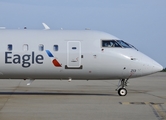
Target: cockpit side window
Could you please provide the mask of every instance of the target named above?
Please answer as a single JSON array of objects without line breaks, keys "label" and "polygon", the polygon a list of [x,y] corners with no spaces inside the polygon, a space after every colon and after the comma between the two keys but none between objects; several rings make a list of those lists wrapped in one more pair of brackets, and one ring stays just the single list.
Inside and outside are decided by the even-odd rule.
[{"label": "cockpit side window", "polygon": [[111,47],[109,48],[114,47],[122,47],[114,40],[102,40],[102,47],[109,47],[107,48]]}]

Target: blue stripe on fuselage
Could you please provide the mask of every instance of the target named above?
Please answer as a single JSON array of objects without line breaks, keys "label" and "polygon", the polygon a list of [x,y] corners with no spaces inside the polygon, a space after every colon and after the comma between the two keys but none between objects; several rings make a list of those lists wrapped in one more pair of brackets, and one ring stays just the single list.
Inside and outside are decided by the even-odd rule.
[{"label": "blue stripe on fuselage", "polygon": [[50,51],[48,50],[46,50],[46,54],[47,53],[49,57],[54,57]]}]

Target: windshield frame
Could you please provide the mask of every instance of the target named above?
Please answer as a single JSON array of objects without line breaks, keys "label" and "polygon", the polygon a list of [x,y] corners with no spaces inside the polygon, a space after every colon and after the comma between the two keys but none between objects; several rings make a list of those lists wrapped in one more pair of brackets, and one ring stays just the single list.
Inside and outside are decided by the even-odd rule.
[{"label": "windshield frame", "polygon": [[132,45],[122,40],[116,39],[101,39],[101,47],[104,48],[129,48],[134,49],[138,51],[138,49]]},{"label": "windshield frame", "polygon": [[132,48],[130,45],[122,40],[116,40],[116,42],[124,48]]}]

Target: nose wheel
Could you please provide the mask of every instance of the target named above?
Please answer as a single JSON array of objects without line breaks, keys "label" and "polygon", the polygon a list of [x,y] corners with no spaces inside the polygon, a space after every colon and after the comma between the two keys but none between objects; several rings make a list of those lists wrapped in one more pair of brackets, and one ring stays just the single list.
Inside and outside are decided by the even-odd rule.
[{"label": "nose wheel", "polygon": [[120,88],[118,91],[119,96],[126,96],[127,94],[127,90],[124,88]]},{"label": "nose wheel", "polygon": [[116,89],[118,92],[119,96],[126,96],[127,94],[127,89],[126,91],[125,86],[127,86],[127,83],[128,79],[121,79],[118,84],[118,88]]}]

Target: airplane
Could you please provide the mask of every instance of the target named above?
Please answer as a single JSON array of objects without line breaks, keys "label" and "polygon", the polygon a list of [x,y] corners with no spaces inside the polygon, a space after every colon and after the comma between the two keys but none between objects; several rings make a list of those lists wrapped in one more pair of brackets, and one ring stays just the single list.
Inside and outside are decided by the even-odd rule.
[{"label": "airplane", "polygon": [[44,23],[46,30],[9,30],[0,30],[0,42],[1,40],[0,49],[0,79],[17,79],[30,80],[27,85],[30,85],[34,80],[43,79],[51,79],[55,80],[59,79],[70,80],[68,81],[75,80],[120,80],[119,84],[117,89],[119,96],[127,96],[127,89],[125,88],[129,79],[144,76],[158,72],[164,68],[158,63],[149,57],[139,51],[132,45],[108,33],[103,32],[99,31],[89,30],[48,30],[46,29],[51,29]]}]

